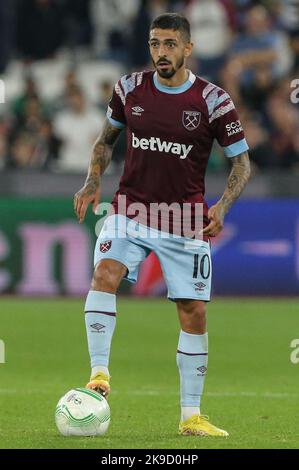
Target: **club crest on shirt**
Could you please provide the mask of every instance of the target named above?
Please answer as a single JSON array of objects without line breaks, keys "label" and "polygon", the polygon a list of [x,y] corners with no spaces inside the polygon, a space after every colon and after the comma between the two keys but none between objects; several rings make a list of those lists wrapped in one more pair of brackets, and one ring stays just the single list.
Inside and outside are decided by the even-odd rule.
[{"label": "club crest on shirt", "polygon": [[184,126],[187,130],[192,131],[196,129],[199,126],[201,118],[201,112],[193,111],[183,111],[182,120],[182,122]]},{"label": "club crest on shirt", "polygon": [[103,253],[107,252],[111,247],[112,243],[112,241],[110,240],[108,241],[106,241],[100,244],[100,251]]}]

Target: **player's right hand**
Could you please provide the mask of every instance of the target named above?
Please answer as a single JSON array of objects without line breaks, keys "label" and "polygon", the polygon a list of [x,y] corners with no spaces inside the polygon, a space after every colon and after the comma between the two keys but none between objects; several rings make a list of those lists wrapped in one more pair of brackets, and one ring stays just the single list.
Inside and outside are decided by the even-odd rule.
[{"label": "player's right hand", "polygon": [[92,204],[93,212],[95,212],[100,200],[100,189],[99,185],[96,186],[92,183],[88,183],[75,194],[74,199],[74,209],[80,223],[84,222],[85,215],[89,204]]}]

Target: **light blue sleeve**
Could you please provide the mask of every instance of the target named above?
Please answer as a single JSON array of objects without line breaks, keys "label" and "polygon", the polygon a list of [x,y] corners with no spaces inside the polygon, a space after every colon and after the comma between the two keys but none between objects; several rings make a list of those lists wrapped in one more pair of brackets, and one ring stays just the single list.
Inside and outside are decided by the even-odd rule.
[{"label": "light blue sleeve", "polygon": [[223,146],[224,152],[226,157],[231,158],[241,154],[241,153],[246,152],[249,148],[245,138],[243,138],[243,139],[228,146],[224,147]]}]

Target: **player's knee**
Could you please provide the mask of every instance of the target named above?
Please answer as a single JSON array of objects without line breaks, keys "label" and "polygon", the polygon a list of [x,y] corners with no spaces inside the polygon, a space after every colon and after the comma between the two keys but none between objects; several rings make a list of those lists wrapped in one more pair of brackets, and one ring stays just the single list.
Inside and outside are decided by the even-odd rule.
[{"label": "player's knee", "polygon": [[178,308],[187,316],[193,317],[196,316],[201,318],[205,318],[206,314],[206,309],[205,302],[201,301],[200,302],[196,301],[182,301],[178,302]]},{"label": "player's knee", "polygon": [[194,319],[196,320],[194,321],[201,323],[206,321],[206,310],[205,305],[203,302],[196,306],[195,306],[191,312],[190,318],[191,316],[193,320]]},{"label": "player's knee", "polygon": [[192,301],[182,301],[178,303],[178,307],[180,322],[182,330],[188,333],[195,334],[201,334],[205,333],[206,329],[206,310],[204,302]]},{"label": "player's knee", "polygon": [[124,274],[122,269],[113,262],[109,260],[101,260],[96,266],[94,270],[91,287],[93,290],[97,290],[110,293],[116,293],[121,280]]}]

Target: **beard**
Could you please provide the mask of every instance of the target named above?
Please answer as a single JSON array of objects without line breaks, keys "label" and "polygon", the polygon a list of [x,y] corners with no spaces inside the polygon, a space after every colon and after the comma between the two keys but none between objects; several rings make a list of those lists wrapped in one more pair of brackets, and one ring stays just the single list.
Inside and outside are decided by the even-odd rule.
[{"label": "beard", "polygon": [[[178,61],[175,67],[173,66],[168,69],[170,70],[159,70],[157,67],[159,60],[156,64],[153,59],[152,59],[154,67],[161,78],[169,79],[169,78],[173,77],[178,70],[184,65],[184,56],[182,56]],[[161,58],[160,61],[161,62],[162,62]]]}]

